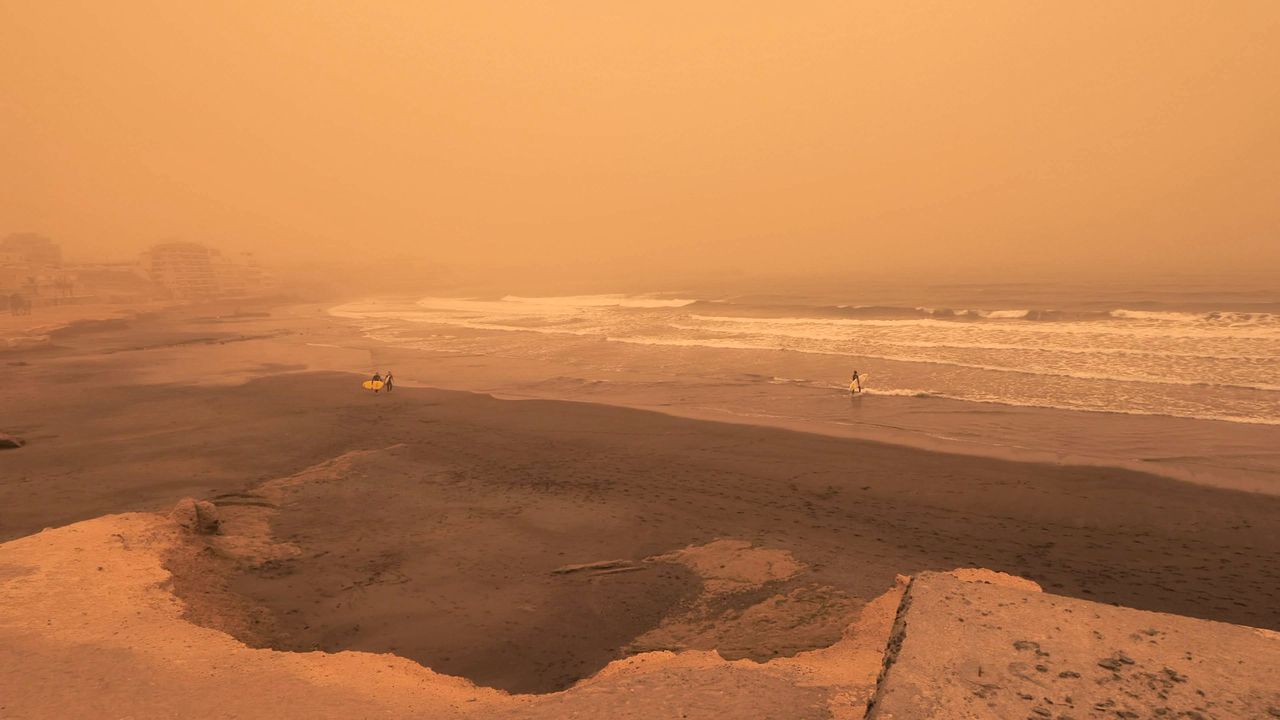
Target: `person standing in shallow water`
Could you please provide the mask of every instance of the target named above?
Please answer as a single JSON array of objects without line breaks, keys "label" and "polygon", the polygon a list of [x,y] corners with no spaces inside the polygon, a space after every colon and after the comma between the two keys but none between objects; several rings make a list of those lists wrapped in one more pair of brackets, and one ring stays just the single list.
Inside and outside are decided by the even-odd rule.
[{"label": "person standing in shallow water", "polygon": [[851,393],[860,393],[862,390],[861,379],[858,371],[854,370],[852,374],[850,389]]},{"label": "person standing in shallow water", "polygon": [[393,389],[393,374],[389,369],[383,380],[384,382],[384,388],[390,393]]}]

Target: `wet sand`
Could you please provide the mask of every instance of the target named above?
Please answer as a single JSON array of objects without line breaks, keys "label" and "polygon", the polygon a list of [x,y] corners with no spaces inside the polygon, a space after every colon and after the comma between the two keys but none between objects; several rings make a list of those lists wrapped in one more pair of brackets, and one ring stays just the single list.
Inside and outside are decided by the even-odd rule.
[{"label": "wet sand", "polygon": [[[63,338],[57,347],[6,354],[0,430],[26,438],[26,447],[0,453],[0,540],[112,512],[166,507],[184,495],[252,499],[264,485],[354,451],[372,451],[334,480],[307,484],[275,504],[271,533],[302,552],[278,567],[238,568],[231,589],[266,610],[258,638],[282,648],[390,650],[497,687],[537,691],[558,688],[618,655],[665,617],[693,614],[690,576],[677,567],[660,564],[601,580],[552,572],[561,566],[619,559],[631,562],[728,537],[788,551],[807,569],[768,586],[768,594],[794,594],[848,613],[892,585],[896,574],[969,565],[1030,577],[1052,593],[1273,629],[1280,628],[1280,498],[1189,484],[1123,469],[1012,462],[768,428],[715,423],[587,403],[500,400],[476,394],[404,387],[390,395],[359,392],[357,375],[297,371],[335,361],[313,358],[268,324],[249,319],[202,323],[163,319]],[[715,633],[684,637],[697,644],[732,644],[740,657],[785,655],[834,640],[819,628],[801,643],[764,631],[730,639]],[[217,383],[190,383],[212,358],[223,371]],[[156,367],[185,368],[158,383]],[[224,360],[232,351],[245,354],[230,371]]]},{"label": "wet sand", "polygon": [[[574,400],[648,409],[692,418],[759,425],[900,444],[923,449],[1039,462],[1124,467],[1209,485],[1280,495],[1280,425],[1127,413],[1072,410],[1032,405],[966,401],[906,390],[906,377],[887,382],[880,371],[895,367],[893,361],[845,354],[762,349],[652,344],[624,339],[636,329],[619,328],[620,339],[607,341],[595,330],[579,336],[571,326],[520,331],[432,323],[402,310],[414,304],[385,300],[370,307],[382,308],[368,318],[350,318],[341,306],[329,310],[348,324],[323,342],[349,347],[367,347],[381,365],[395,367],[420,385],[489,393],[500,397]],[[851,368],[870,372],[866,394],[851,397],[846,388]],[[993,378],[920,379],[923,386],[934,388],[952,381],[975,390]],[[1118,393],[1118,389],[1103,382],[1077,389],[1080,394]],[[1167,386],[1157,384],[1125,390],[1138,398]],[[1115,356],[1112,372],[1132,372],[1125,356]],[[1207,399],[1229,390],[1204,385],[1196,391]],[[1270,408],[1269,421],[1280,421],[1280,406]],[[651,330],[658,341],[664,338],[661,322]],[[584,319],[587,328],[601,321]],[[928,362],[910,373],[925,372]],[[651,327],[634,317],[640,328]]]},{"label": "wet sand", "polygon": [[[700,582],[690,570],[667,562],[597,575],[589,570],[556,572],[582,558],[633,554],[637,550],[575,496],[560,496],[522,481],[476,481],[481,468],[439,464],[438,455],[398,446],[349,458],[338,471],[289,488],[271,519],[272,541],[298,548],[297,557],[230,565],[231,591],[270,611],[270,618],[248,638],[256,646],[300,651],[349,649],[396,653],[441,672],[516,693],[561,690],[619,657],[619,650],[697,596]],[[225,516],[234,516],[235,503],[255,503],[256,493],[215,499]]]}]

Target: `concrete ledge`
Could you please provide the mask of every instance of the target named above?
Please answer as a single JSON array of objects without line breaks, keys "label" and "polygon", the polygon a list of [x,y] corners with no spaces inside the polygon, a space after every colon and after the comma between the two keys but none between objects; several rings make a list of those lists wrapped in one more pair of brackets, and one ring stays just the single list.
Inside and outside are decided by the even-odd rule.
[{"label": "concrete ledge", "polygon": [[1194,720],[1280,717],[1280,634],[1265,630],[1118,607],[991,584],[963,582],[948,574],[924,573],[914,579],[904,595],[868,717],[878,719],[971,718],[1057,720],[1088,718],[1187,718]]}]

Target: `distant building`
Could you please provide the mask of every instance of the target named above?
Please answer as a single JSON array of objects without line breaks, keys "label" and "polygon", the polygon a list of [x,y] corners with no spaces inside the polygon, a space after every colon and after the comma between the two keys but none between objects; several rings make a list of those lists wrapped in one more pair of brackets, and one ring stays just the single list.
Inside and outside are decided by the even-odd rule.
[{"label": "distant building", "polygon": [[212,264],[210,248],[196,243],[182,242],[168,242],[153,246],[142,255],[142,266],[150,279],[176,297],[185,298],[211,297],[219,294],[219,288]]},{"label": "distant building", "polygon": [[47,237],[33,233],[13,233],[0,240],[0,296],[5,298],[4,307],[10,309],[19,306],[29,310],[33,305],[56,304],[65,300],[74,293],[75,275],[61,269],[61,247]]},{"label": "distant building", "polygon": [[56,267],[62,265],[62,255],[60,246],[48,237],[34,233],[13,233],[0,240],[0,261],[9,264],[24,264],[34,266],[43,266]]},{"label": "distant building", "polygon": [[198,243],[186,242],[168,242],[153,246],[142,255],[142,268],[150,279],[174,298],[191,299],[245,295],[262,289],[265,281],[262,271],[252,261],[252,255],[246,254],[243,262],[238,262],[224,255],[218,250]]},{"label": "distant building", "polygon": [[250,294],[261,289],[263,284],[263,274],[253,261],[252,253],[242,253],[238,259],[234,259],[216,251],[211,258],[213,269],[219,285],[221,294],[229,296],[236,296]]},{"label": "distant building", "polygon": [[90,296],[93,301],[112,303],[131,303],[147,301],[156,298],[158,288],[136,262],[102,262],[98,263],[82,263],[74,266],[77,281],[76,285],[78,290]]}]

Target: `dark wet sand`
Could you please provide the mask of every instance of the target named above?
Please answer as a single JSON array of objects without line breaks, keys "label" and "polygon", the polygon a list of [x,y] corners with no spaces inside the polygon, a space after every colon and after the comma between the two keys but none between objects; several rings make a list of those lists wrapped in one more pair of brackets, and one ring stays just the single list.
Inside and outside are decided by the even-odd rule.
[{"label": "dark wet sand", "polygon": [[439,466],[432,455],[399,447],[356,458],[331,481],[311,482],[289,490],[270,526],[276,541],[293,544],[302,552],[298,558],[232,568],[230,590],[271,610],[271,620],[254,630],[253,645],[292,650],[363,650],[395,653],[442,672],[513,692],[545,692],[563,689],[619,657],[620,649],[696,596],[701,583],[689,569],[668,563],[641,565],[639,570],[594,575],[589,572],[554,572],[585,557],[616,559],[637,551],[631,538],[614,537],[607,520],[592,513],[581,500],[503,482],[477,483],[467,468]]},{"label": "dark wet sand", "polygon": [[27,438],[27,447],[0,453],[0,541],[109,512],[163,508],[183,496],[242,492],[352,450],[397,448],[372,455],[338,484],[293,498],[273,520],[277,538],[296,542],[304,555],[277,572],[241,576],[234,587],[271,611],[280,647],[395,650],[440,670],[515,689],[551,689],[595,667],[688,598],[692,581],[673,568],[656,568],[600,582],[549,573],[561,565],[619,558],[633,560],[720,538],[740,538],[789,551],[811,568],[793,582],[829,585],[854,598],[871,598],[890,586],[896,573],[977,565],[1029,577],[1054,593],[1280,630],[1280,498],[1202,487],[1123,470],[1031,464],[925,452],[895,446],[740,425],[717,424],[597,405],[543,401],[505,401],[464,393],[402,388],[389,396],[358,392],[356,376],[327,373],[279,374],[236,386],[138,385],[130,373],[128,352],[103,360],[27,357],[44,365],[7,367],[25,390],[6,390],[0,428]]}]

